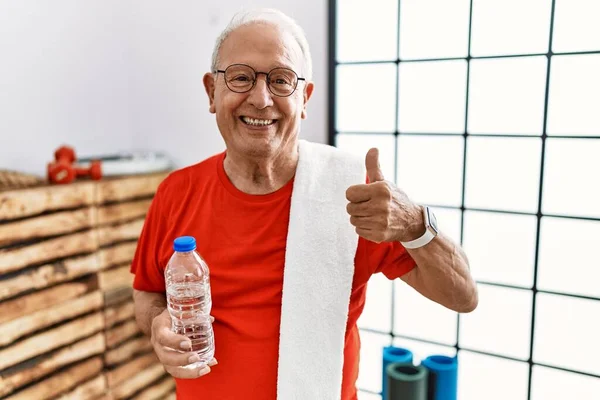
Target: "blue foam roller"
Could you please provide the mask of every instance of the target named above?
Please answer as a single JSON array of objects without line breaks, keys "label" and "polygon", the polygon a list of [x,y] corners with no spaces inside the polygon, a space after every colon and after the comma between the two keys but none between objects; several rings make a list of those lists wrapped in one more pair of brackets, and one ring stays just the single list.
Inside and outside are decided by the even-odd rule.
[{"label": "blue foam roller", "polygon": [[439,355],[432,355],[423,360],[421,364],[429,370],[428,389],[428,400],[457,400],[458,361],[456,357],[451,357]]},{"label": "blue foam roller", "polygon": [[386,373],[388,365],[392,363],[412,363],[413,359],[413,355],[412,352],[404,348],[396,347],[392,346],[388,346],[383,348],[382,365],[383,365],[382,372],[382,399],[386,399],[388,378]]}]

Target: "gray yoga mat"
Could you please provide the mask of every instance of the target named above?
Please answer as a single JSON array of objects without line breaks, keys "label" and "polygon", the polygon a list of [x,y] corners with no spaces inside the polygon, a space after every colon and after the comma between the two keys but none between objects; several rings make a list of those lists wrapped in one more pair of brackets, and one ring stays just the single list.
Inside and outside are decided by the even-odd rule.
[{"label": "gray yoga mat", "polygon": [[391,363],[386,367],[387,383],[387,396],[382,400],[427,400],[428,388],[428,370],[421,365],[415,366],[409,363]]}]

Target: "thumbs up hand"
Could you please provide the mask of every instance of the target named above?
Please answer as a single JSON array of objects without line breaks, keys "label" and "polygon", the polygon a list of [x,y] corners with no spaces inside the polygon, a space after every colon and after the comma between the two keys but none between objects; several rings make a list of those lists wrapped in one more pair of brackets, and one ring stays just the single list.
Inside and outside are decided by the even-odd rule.
[{"label": "thumbs up hand", "polygon": [[365,160],[368,179],[368,184],[360,184],[349,187],[346,192],[346,197],[349,202],[347,209],[351,224],[355,226],[357,234],[366,239],[377,243],[393,241],[409,241],[420,237],[425,231],[421,206],[412,202],[405,193],[391,182],[385,180],[379,165],[379,156],[378,149],[373,148],[368,151]]}]

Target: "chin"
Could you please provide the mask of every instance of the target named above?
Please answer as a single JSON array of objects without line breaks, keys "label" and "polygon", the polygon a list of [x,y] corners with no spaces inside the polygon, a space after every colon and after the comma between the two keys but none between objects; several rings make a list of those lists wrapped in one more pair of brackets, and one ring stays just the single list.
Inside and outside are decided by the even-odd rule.
[{"label": "chin", "polygon": [[263,138],[253,138],[248,140],[244,143],[240,147],[243,153],[249,156],[254,157],[267,157],[276,153],[278,148],[281,146],[279,141],[265,137]]},{"label": "chin", "polygon": [[278,154],[285,153],[291,145],[292,137],[281,135],[280,131],[275,129],[253,130],[239,129],[238,127],[229,138],[233,139],[228,143],[230,148],[240,153],[252,158],[268,158]]}]

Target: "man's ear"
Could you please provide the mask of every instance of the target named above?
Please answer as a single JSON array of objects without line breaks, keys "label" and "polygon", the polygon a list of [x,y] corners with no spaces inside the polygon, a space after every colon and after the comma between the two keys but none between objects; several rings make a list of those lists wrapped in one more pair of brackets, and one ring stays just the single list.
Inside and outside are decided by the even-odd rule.
[{"label": "man's ear", "polygon": [[203,78],[203,83],[207,94],[209,99],[209,112],[215,114],[216,112],[214,97],[215,89],[215,75],[211,73],[206,73]]},{"label": "man's ear", "polygon": [[307,104],[309,100],[312,95],[314,88],[314,84],[311,82],[307,82],[305,88],[303,95],[303,106],[301,116],[302,119],[306,119],[307,115]]}]

